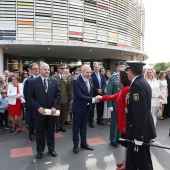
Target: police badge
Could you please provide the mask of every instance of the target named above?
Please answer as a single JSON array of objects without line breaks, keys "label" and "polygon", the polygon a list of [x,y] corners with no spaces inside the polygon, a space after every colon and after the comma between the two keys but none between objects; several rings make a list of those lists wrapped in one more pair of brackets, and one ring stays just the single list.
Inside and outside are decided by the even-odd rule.
[{"label": "police badge", "polygon": [[138,101],[139,99],[139,93],[134,93],[133,96],[134,101]]}]

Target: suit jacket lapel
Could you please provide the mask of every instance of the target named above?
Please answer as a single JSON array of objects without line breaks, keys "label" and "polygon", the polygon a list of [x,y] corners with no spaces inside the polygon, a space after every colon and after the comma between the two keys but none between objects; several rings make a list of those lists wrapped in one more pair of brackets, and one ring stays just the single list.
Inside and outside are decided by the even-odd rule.
[{"label": "suit jacket lapel", "polygon": [[45,91],[44,85],[42,81],[41,77],[36,78],[38,79],[40,87],[42,89],[42,93],[43,92],[47,93]]},{"label": "suit jacket lapel", "polygon": [[47,94],[50,90],[51,84],[52,83],[50,78],[48,78],[48,83]]},{"label": "suit jacket lapel", "polygon": [[85,91],[86,89],[87,94],[89,94],[88,91],[87,87],[81,75],[79,75],[80,77],[81,84],[83,84]]}]

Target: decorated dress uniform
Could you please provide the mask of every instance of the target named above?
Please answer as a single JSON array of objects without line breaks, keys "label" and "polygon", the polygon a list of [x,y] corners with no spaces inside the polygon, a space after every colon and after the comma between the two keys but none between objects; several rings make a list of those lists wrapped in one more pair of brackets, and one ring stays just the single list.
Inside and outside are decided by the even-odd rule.
[{"label": "decorated dress uniform", "polygon": [[148,143],[152,139],[156,138],[156,133],[153,120],[151,113],[151,100],[152,94],[150,86],[145,80],[142,75],[143,69],[143,65],[144,67],[145,63],[137,61],[127,61],[128,67],[126,68],[129,80],[131,80],[132,81],[131,86],[129,92],[126,97],[127,105],[126,110],[125,108],[126,114],[126,138],[129,140],[134,141],[134,143],[130,143],[128,144],[127,153],[126,166],[126,170],[153,170],[152,162],[150,152],[150,147],[146,145],[143,145],[143,142]]}]

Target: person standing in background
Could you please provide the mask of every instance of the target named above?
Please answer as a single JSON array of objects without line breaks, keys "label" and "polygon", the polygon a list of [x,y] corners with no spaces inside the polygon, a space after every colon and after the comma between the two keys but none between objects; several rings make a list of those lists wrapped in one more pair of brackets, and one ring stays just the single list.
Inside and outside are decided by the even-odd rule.
[{"label": "person standing in background", "polygon": [[18,133],[22,132],[22,118],[21,114],[22,112],[21,103],[23,103],[26,101],[23,98],[23,85],[18,83],[19,78],[15,75],[12,75],[11,78],[12,84],[9,84],[8,86],[7,95],[9,99],[9,103],[8,110],[9,114],[11,117],[12,123],[12,127],[10,131],[10,133],[11,133],[15,132],[16,128],[15,123],[15,116],[18,116]]},{"label": "person standing in background", "polygon": [[[118,143],[117,142],[120,136],[120,132],[118,131],[116,115],[117,111],[116,106],[116,101],[108,101],[107,106],[109,108],[107,109],[111,111],[110,126],[110,141],[112,146],[117,147],[118,145]],[[126,67],[126,63],[124,61],[120,61],[116,63],[117,73],[112,75],[109,79],[108,84],[106,90],[106,95],[111,95],[115,94],[119,92],[122,86],[121,85],[118,81],[118,75],[121,70],[122,70],[123,72]]]},{"label": "person standing in background", "polygon": [[[100,67],[98,63],[97,63],[95,64],[94,65],[93,70],[94,70],[91,75],[93,82],[93,97],[94,97],[98,95],[104,95],[105,93],[106,83],[104,75],[99,72],[100,71]],[[102,121],[103,111],[104,107],[104,103],[105,102],[101,101],[100,102],[96,104],[97,116],[97,124],[100,125],[104,125],[104,123]],[[89,120],[89,126],[93,128],[94,128],[94,109],[95,109],[93,105],[93,108],[91,112],[90,111]]]},{"label": "person standing in background", "polygon": [[[111,111],[107,109],[107,101],[104,101],[103,117],[103,119],[106,119],[106,124],[109,125],[110,125],[110,123]],[[112,74],[112,71],[110,70],[106,70],[105,77],[106,82],[105,95],[107,93],[106,90],[108,83],[108,81]]]},{"label": "person standing in background", "polygon": [[[0,97],[0,131],[2,131],[3,129],[7,129],[6,130],[10,129],[8,125],[8,103],[7,90],[3,89],[1,92],[1,96],[3,97]],[[3,121],[5,122],[5,126],[4,128]]]},{"label": "person standing in background", "polygon": [[27,94],[29,87],[30,81],[34,79],[39,76],[39,67],[37,63],[32,63],[30,66],[30,68],[31,76],[28,77],[24,84],[24,95],[26,102],[26,126],[28,126],[29,133],[29,137],[30,141],[34,141],[35,139],[34,132],[35,134],[34,122],[33,109],[32,105],[28,99],[28,95]]},{"label": "person standing in background", "polygon": [[151,112],[154,122],[154,123],[156,129],[157,115],[159,107],[162,107],[162,100],[163,98],[160,90],[160,86],[159,82],[156,78],[155,73],[154,75],[154,70],[152,68],[148,68],[145,73],[144,77],[147,82],[148,82],[150,86],[152,91],[151,106]]},{"label": "person standing in background", "polygon": [[158,80],[160,84],[160,89],[163,99],[161,100],[162,104],[162,107],[160,107],[161,113],[160,111],[161,115],[158,115],[158,118],[161,120],[165,119],[163,117],[164,108],[165,104],[167,104],[168,91],[168,87],[166,86],[168,86],[167,81],[165,78],[166,77],[166,73],[162,71],[159,73]]},{"label": "person standing in background", "polygon": [[[54,135],[55,129],[56,117],[52,115],[55,114],[58,109],[61,97],[60,92],[58,85],[57,80],[54,79],[49,77],[50,73],[50,69],[48,64],[44,63],[40,65],[40,75],[39,77],[32,80],[30,82],[28,90],[28,99],[30,102],[33,108],[34,120],[35,124],[36,136],[36,144],[37,156],[36,154],[37,159],[41,159],[43,155],[43,151],[45,150],[45,143],[47,142],[48,149],[49,153],[52,157],[56,157],[58,155],[55,151],[55,142]],[[51,115],[45,115],[45,109],[50,109],[51,111]]]},{"label": "person standing in background", "polygon": [[[57,80],[61,95],[61,98],[59,108],[60,112],[60,116],[57,117],[56,122],[56,132],[58,133],[59,131],[64,132],[66,132],[66,130],[64,126],[64,122],[66,121],[66,115],[68,114],[68,110],[69,94],[69,82],[70,84],[69,77],[65,75],[64,76],[65,65],[63,64],[59,64],[57,70],[58,70],[58,74],[53,76],[53,78],[55,78]],[[70,122],[68,122],[68,125],[70,125]]]},{"label": "person standing in background", "polygon": [[169,67],[166,71],[166,78],[168,86],[168,91],[167,104],[165,104],[164,111],[163,115],[164,113],[164,118],[170,118],[170,69]]}]

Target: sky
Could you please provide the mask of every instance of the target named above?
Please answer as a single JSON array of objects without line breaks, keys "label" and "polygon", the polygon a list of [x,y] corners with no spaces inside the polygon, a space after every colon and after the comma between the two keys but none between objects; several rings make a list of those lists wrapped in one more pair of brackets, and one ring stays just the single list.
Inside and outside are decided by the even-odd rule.
[{"label": "sky", "polygon": [[145,8],[145,36],[144,47],[144,51],[148,54],[149,58],[146,62],[149,64],[153,63],[154,64],[160,62],[170,62],[170,0],[142,0],[143,3]]}]

